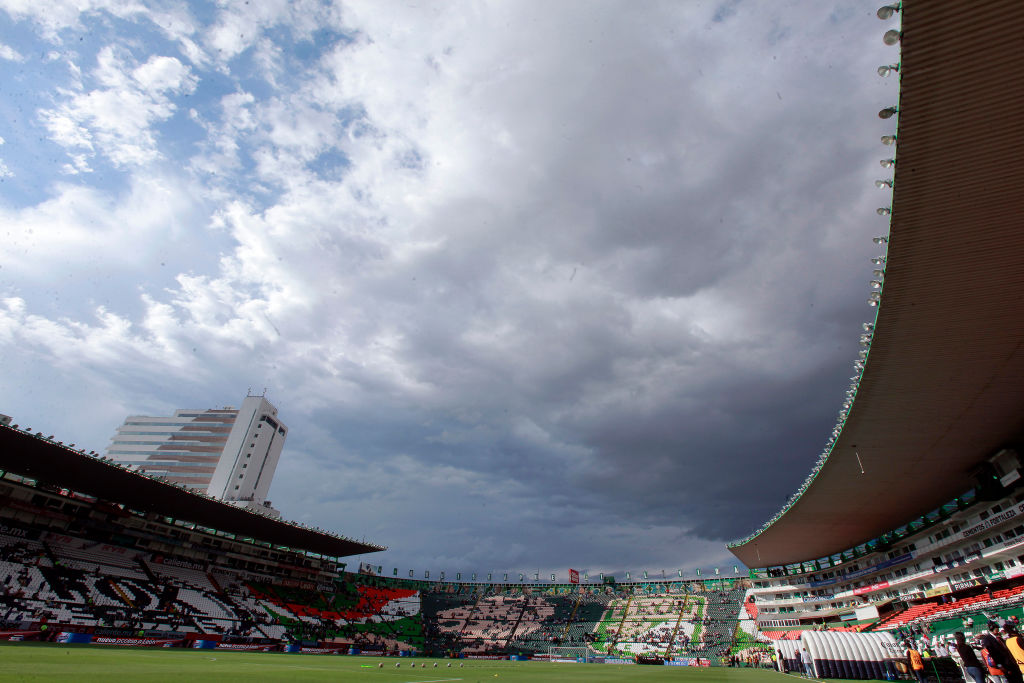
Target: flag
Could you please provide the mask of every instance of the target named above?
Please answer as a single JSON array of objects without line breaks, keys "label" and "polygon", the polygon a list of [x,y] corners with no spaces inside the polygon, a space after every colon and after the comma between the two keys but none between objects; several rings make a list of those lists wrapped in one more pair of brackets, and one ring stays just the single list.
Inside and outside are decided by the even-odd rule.
[{"label": "flag", "polygon": [[734,573],[739,574],[740,570],[739,571],[739,567],[734,565]]},{"label": "flag", "polygon": [[717,566],[715,569],[715,573],[717,576],[720,572],[719,568]]},{"label": "flag", "polygon": [[534,582],[535,581],[539,581],[539,572],[535,572]]},{"label": "flag", "polygon": [[398,569],[396,568],[394,568],[393,571],[393,576],[396,576],[397,578],[398,573]]},{"label": "flag", "polygon": [[644,570],[643,573],[643,577],[645,580],[648,579],[648,574],[647,570]]},{"label": "flag", "polygon": [[551,575],[551,580],[553,583],[556,579],[556,576],[553,572]]},{"label": "flag", "polygon": [[414,570],[410,569],[409,572],[409,577],[412,578],[414,577]]},{"label": "flag", "polygon": [[461,572],[457,572],[456,579],[457,581],[461,581]]},{"label": "flag", "polygon": [[425,570],[427,571],[424,571],[424,578],[429,578],[429,570]]},{"label": "flag", "polygon": [[700,576],[701,574],[701,569],[699,568],[698,567],[695,571],[697,576]]},{"label": "flag", "polygon": [[577,570],[570,568],[569,573],[570,583],[575,584],[579,584],[579,573]]},{"label": "flag", "polygon": [[440,573],[440,580],[443,581],[445,577],[445,572],[443,571],[441,572]]},{"label": "flag", "polygon": [[683,571],[684,570],[680,569],[678,571],[678,575],[681,579],[683,576]]}]

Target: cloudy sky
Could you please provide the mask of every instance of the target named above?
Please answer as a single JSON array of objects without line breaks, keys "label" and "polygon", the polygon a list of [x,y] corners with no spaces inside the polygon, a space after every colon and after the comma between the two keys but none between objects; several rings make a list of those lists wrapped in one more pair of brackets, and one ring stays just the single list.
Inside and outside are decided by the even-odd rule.
[{"label": "cloudy sky", "polygon": [[858,349],[876,236],[887,228],[874,209],[890,200],[873,185],[892,125],[875,112],[896,103],[899,84],[874,72],[899,54],[882,43],[876,0],[613,2],[609,0],[438,3],[245,0],[212,3],[136,0],[1,0],[0,9],[0,413],[100,452],[125,416],[239,404],[249,388],[266,393],[292,430],[270,496],[286,517],[390,546],[388,552],[362,558],[392,568],[449,572],[678,571],[736,564],[724,542],[744,536],[775,512],[803,480],[831,432]]}]

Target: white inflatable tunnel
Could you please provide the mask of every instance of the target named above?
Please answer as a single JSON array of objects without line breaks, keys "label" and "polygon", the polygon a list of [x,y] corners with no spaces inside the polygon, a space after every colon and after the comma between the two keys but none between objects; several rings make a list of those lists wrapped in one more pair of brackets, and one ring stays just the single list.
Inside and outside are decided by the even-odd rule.
[{"label": "white inflatable tunnel", "polygon": [[886,678],[884,659],[901,656],[900,648],[891,634],[826,631],[806,631],[801,636],[796,656],[799,656],[799,650],[806,648],[812,660],[815,675],[824,678],[865,680],[870,679],[882,680]]}]

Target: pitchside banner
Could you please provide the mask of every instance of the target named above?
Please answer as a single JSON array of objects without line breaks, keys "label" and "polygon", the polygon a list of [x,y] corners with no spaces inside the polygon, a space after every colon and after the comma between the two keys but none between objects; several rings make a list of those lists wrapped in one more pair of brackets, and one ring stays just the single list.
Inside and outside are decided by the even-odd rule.
[{"label": "pitchside banner", "polygon": [[575,584],[579,584],[579,571],[570,568],[569,571],[570,583]]},{"label": "pitchside banner", "polygon": [[97,636],[85,633],[65,632],[59,632],[56,641],[63,644],[72,643],[88,643],[106,645],[139,646],[164,647],[172,647],[180,645],[185,641],[181,639],[166,639],[142,637],[117,637]]}]

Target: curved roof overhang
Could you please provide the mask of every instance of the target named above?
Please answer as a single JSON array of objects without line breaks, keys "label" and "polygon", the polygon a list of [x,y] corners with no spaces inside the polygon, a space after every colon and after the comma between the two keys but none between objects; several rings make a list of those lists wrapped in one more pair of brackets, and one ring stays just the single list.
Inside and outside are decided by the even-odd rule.
[{"label": "curved roof overhang", "polygon": [[976,466],[1004,446],[1024,441],[1024,57],[1024,3],[1015,0],[967,4],[906,0],[902,4],[902,41],[895,177],[885,279],[868,360],[850,413],[829,457],[811,484],[784,514],[757,535],[729,549],[749,567],[766,567],[822,558],[856,546],[900,526],[971,489]]},{"label": "curved roof overhang", "polygon": [[0,426],[0,469],[47,484],[123,505],[138,512],[158,514],[264,543],[317,553],[332,557],[341,557],[384,550],[384,547],[350,540],[263,516],[209,497],[203,496],[97,458],[93,458],[53,442],[10,427]]}]

